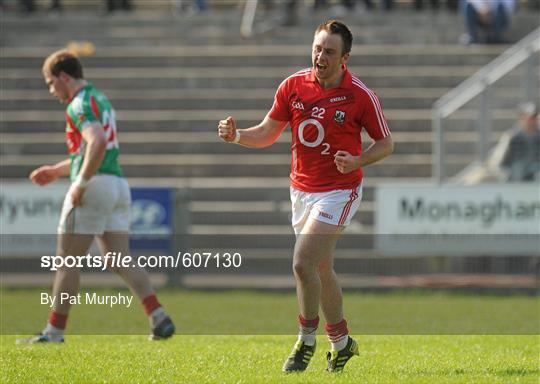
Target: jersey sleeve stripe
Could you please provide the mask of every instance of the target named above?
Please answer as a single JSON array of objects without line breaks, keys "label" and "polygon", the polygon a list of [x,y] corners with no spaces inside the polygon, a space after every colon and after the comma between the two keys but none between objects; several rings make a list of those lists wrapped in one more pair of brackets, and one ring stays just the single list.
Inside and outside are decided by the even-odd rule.
[{"label": "jersey sleeve stripe", "polygon": [[374,104],[376,112],[380,122],[382,121],[381,129],[382,129],[384,136],[385,137],[389,135],[390,133],[386,120],[383,113],[382,114],[382,109],[379,101],[376,95],[368,88],[361,82],[359,80],[355,79],[354,83],[364,89],[371,99]]},{"label": "jersey sleeve stripe", "polygon": [[100,121],[101,121],[101,119],[99,107],[94,96],[90,96],[90,102],[92,111],[97,119]]},{"label": "jersey sleeve stripe", "polygon": [[383,137],[387,137],[390,133],[387,123],[385,119],[379,102],[375,94],[370,90],[359,80],[353,77],[352,83],[361,89],[365,91],[370,98],[374,106],[381,131],[383,133]]},{"label": "jersey sleeve stripe", "polygon": [[357,79],[353,77],[353,84],[364,90],[368,95],[372,101],[374,105],[380,127],[384,137],[389,136],[389,130],[385,119],[379,102],[375,94],[370,90],[361,82]]},{"label": "jersey sleeve stripe", "polygon": [[281,82],[280,86],[290,79],[296,77],[304,76],[310,73],[311,69],[309,68],[302,70],[295,73],[291,75],[286,78]]},{"label": "jersey sleeve stripe", "polygon": [[306,69],[301,70],[289,76],[282,81],[278,87],[275,93],[274,98],[276,97],[279,90],[288,80],[295,77],[299,77],[304,76],[310,73],[311,69],[310,68],[306,68]]}]

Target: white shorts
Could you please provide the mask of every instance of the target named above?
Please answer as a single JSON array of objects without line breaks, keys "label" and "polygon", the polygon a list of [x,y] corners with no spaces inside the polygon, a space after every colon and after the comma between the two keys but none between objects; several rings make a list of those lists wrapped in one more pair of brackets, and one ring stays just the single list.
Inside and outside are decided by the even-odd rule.
[{"label": "white shorts", "polygon": [[362,187],[360,184],[357,188],[346,190],[334,190],[326,192],[314,193],[304,192],[291,187],[290,192],[292,207],[292,225],[296,234],[300,233],[308,218],[311,218],[319,221],[338,226],[347,226],[358,209],[361,201],[362,193]]},{"label": "white shorts", "polygon": [[83,197],[82,204],[73,208],[71,201],[71,188],[67,193],[63,205],[58,229],[58,233],[84,234],[101,235],[105,232],[128,232],[130,225],[130,212],[131,198],[129,186],[127,182],[124,178],[112,175],[100,174],[92,177],[89,182]]}]

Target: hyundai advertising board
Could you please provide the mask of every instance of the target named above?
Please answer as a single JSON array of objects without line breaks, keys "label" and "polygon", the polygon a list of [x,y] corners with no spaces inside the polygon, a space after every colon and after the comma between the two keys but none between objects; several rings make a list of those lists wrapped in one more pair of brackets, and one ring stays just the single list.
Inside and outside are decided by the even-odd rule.
[{"label": "hyundai advertising board", "polygon": [[136,187],[131,189],[132,196],[131,227],[130,246],[132,251],[151,250],[169,251],[171,249],[173,230],[173,191],[169,188],[143,188]]}]

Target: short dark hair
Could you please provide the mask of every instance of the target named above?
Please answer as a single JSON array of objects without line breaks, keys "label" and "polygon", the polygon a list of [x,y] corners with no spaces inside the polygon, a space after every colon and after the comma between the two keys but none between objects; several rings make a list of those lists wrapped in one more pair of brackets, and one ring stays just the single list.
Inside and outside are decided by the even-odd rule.
[{"label": "short dark hair", "polygon": [[44,62],[42,69],[43,74],[49,73],[54,76],[58,76],[62,71],[75,79],[83,79],[83,70],[82,65],[79,59],[74,54],[67,50],[63,49],[55,52],[48,56]]},{"label": "short dark hair", "polygon": [[333,20],[328,20],[320,24],[315,31],[315,35],[321,31],[324,30],[331,34],[338,34],[341,36],[343,43],[343,54],[348,54],[351,50],[353,38],[352,34],[349,28],[342,22],[337,20],[331,19]]}]

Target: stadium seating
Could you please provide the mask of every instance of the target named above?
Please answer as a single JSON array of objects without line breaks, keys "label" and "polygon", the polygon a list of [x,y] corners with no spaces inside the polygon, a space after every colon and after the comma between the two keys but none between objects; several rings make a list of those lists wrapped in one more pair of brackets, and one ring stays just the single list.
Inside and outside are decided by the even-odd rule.
[{"label": "stadium seating", "polygon": [[[47,54],[72,42],[90,41],[95,46],[95,54],[83,58],[87,77],[110,97],[117,111],[122,165],[132,185],[164,185],[190,189],[191,234],[255,235],[245,248],[256,248],[259,235],[290,236],[288,191],[289,135],[287,130],[275,146],[262,150],[251,150],[220,142],[215,131],[218,120],[232,114],[241,127],[258,122],[270,107],[275,89],[284,77],[296,70],[310,65],[310,45],[314,28],[332,13],[305,13],[295,27],[278,27],[268,33],[246,40],[239,35],[240,8],[218,7],[192,17],[178,17],[167,11],[164,3],[159,10],[104,16],[90,9],[76,9],[77,2],[66,1],[66,12],[58,16],[31,15],[23,18],[13,13],[6,13],[2,19],[1,124],[0,167],[3,181],[25,178],[35,166],[63,159],[65,150],[62,107],[49,95],[41,77],[40,65]],[[350,65],[351,70],[379,95],[396,142],[395,154],[378,165],[367,168],[363,202],[349,233],[372,233],[373,215],[373,189],[379,183],[387,181],[431,180],[431,105],[435,100],[502,52],[507,46],[459,46],[456,41],[463,28],[460,16],[452,13],[415,13],[407,8],[391,12],[355,13],[342,18],[352,26],[355,39]],[[521,8],[516,15],[511,33],[512,40],[521,37],[537,25],[536,16]],[[514,119],[513,104],[495,116],[495,131],[506,129]],[[465,125],[463,131],[455,136],[455,147],[474,145]],[[285,241],[278,247],[284,260],[283,269],[289,268],[290,249]],[[449,159],[459,170],[472,159],[458,155]],[[344,255],[362,251],[369,257],[371,247],[368,241],[363,251],[344,250]],[[259,252],[262,258],[276,256],[270,248]]]}]

